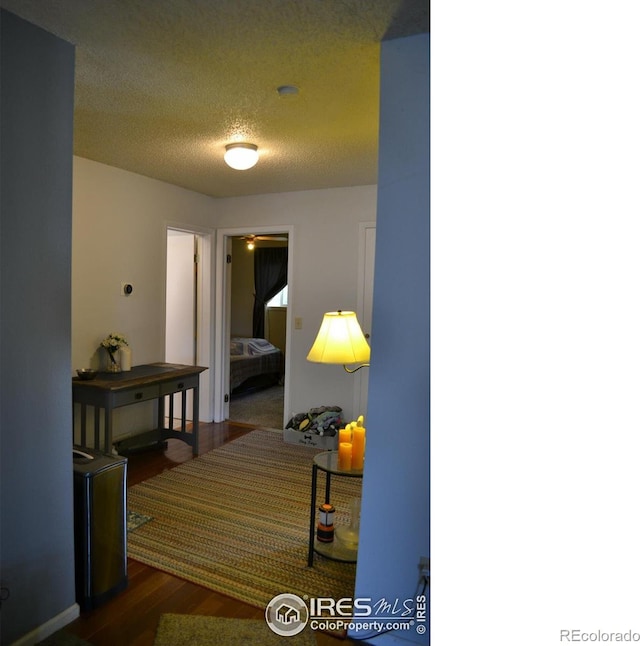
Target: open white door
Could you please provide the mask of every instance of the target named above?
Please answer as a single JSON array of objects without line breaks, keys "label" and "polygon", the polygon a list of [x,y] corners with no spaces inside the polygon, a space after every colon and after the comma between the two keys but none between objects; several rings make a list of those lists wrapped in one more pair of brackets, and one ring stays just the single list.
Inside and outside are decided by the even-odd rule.
[{"label": "open white door", "polygon": [[224,406],[223,417],[225,420],[229,418],[230,396],[229,379],[230,381],[230,368],[228,359],[230,352],[231,320],[232,273],[233,269],[232,254],[233,241],[231,237],[225,237],[225,253],[226,257],[225,264],[224,287],[224,338],[225,358],[223,374],[225,395],[223,399]]},{"label": "open white door", "polygon": [[[190,232],[167,229],[166,281],[166,313],[165,362],[186,365],[196,365],[197,329],[196,322],[197,266],[196,261],[197,237]],[[179,420],[182,415],[182,398],[174,397],[174,417]],[[193,407],[191,398],[187,398],[186,419],[193,420]],[[169,411],[169,402],[165,401],[165,410]]]},{"label": "open white door", "polygon": [[[211,366],[211,281],[211,235],[202,231],[193,231],[167,225],[166,267],[165,355],[166,362],[190,365]],[[213,399],[211,369],[200,374],[199,418],[202,422],[212,421],[212,403]],[[191,402],[188,398],[187,418],[192,419]],[[179,398],[175,398],[175,404],[179,409]],[[174,410],[174,415],[182,414],[180,410]]]}]

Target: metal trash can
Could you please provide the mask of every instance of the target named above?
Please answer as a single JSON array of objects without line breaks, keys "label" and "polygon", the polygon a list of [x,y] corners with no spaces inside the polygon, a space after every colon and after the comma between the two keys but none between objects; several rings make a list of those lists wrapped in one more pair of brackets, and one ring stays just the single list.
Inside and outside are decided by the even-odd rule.
[{"label": "metal trash can", "polygon": [[75,446],[73,450],[74,490],[75,569],[76,599],[82,610],[91,610],[113,597],[127,586],[126,486],[127,460],[119,456],[107,455],[88,448]]}]

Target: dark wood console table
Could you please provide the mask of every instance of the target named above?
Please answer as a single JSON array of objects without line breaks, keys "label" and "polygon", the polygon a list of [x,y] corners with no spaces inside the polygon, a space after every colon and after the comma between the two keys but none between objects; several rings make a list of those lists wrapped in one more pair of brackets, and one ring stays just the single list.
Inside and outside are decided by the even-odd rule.
[{"label": "dark wood console table", "polygon": [[[158,399],[158,428],[142,435],[149,435],[158,442],[171,438],[177,438],[192,446],[194,455],[198,455],[199,395],[199,374],[208,368],[203,367],[164,363],[152,363],[133,367],[130,371],[118,373],[99,372],[95,380],[82,380],[76,377],[72,381],[73,403],[80,405],[80,444],[86,447],[87,435],[87,407],[91,405],[94,409],[93,422],[94,448],[109,453],[113,453],[112,426],[112,412],[116,408],[151,400]],[[174,395],[181,392],[182,402],[182,424],[180,429],[174,429]],[[190,432],[186,430],[187,391],[193,391],[193,413],[192,428]],[[171,395],[169,406],[169,429],[164,426],[165,412],[165,399],[167,395]],[[104,409],[104,431],[101,444],[101,409]]]}]

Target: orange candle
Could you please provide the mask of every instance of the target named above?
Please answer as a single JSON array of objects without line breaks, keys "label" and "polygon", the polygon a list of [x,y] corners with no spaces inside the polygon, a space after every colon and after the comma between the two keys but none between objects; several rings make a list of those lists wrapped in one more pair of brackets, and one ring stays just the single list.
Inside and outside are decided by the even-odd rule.
[{"label": "orange candle", "polygon": [[338,450],[338,469],[344,471],[351,471],[352,455],[352,444],[349,442],[340,442]]},{"label": "orange candle", "polygon": [[346,443],[351,442],[351,432],[350,425],[348,425],[344,428],[339,430],[339,436],[338,440],[339,444],[346,442]]},{"label": "orange candle", "polygon": [[359,470],[363,469],[364,463],[365,441],[365,428],[361,426],[357,426],[353,429],[352,450],[352,469]]}]

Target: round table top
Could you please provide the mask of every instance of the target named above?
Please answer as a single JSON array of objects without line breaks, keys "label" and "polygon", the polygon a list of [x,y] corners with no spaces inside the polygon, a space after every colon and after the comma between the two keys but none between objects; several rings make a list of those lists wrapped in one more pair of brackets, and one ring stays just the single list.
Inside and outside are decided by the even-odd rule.
[{"label": "round table top", "polygon": [[349,477],[362,477],[363,473],[363,469],[357,469],[343,470],[338,467],[338,451],[325,451],[315,455],[313,461],[316,466],[325,472],[337,475]]}]

